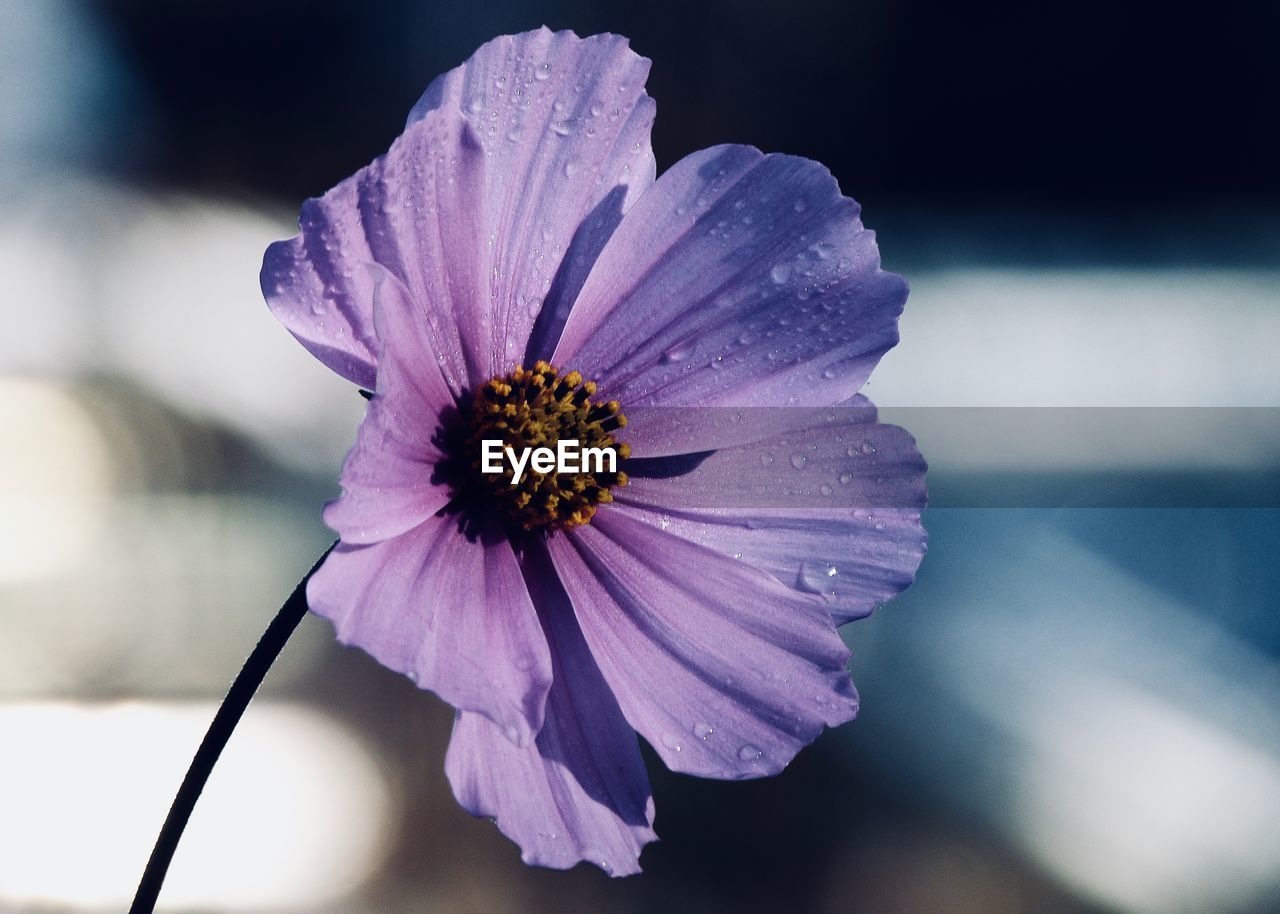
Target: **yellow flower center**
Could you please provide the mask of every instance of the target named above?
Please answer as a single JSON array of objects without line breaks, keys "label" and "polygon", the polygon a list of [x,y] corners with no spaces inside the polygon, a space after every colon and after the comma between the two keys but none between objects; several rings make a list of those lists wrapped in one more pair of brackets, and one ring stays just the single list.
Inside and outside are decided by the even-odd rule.
[{"label": "yellow flower center", "polygon": [[[590,523],[598,505],[613,501],[611,488],[628,484],[626,474],[616,469],[618,461],[631,455],[629,446],[615,441],[611,434],[627,424],[617,401],[593,402],[596,384],[575,371],[563,374],[543,360],[528,369],[517,367],[509,375],[492,378],[477,390],[464,417],[463,440],[467,488],[492,505],[513,524],[527,531],[570,528]],[[596,464],[590,471],[560,472],[556,466],[540,472],[527,457],[541,447],[555,452],[560,441],[575,441],[578,454],[598,448]],[[492,471],[496,461],[490,460],[488,473],[484,471],[485,442],[502,441],[501,471]],[[512,465],[523,454],[527,458],[519,473]]]}]

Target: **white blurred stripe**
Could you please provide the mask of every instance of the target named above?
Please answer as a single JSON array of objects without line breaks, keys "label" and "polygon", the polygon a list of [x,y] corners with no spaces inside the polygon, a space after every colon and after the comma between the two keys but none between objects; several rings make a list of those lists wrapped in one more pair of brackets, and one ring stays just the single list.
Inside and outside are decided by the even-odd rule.
[{"label": "white blurred stripe", "polygon": [[1138,268],[1033,269],[1029,268],[960,268],[912,273],[912,292],[900,324],[902,341],[878,366],[865,393],[883,406],[1280,406],[1280,359],[1275,358],[1280,332],[1280,271],[1274,269]]},{"label": "white blurred stripe", "polygon": [[880,409],[881,420],[910,430],[932,466],[951,472],[982,471],[1199,471],[1203,470],[1264,471],[1280,467],[1280,407],[892,407]]},{"label": "white blurred stripe", "polygon": [[61,175],[54,181],[33,178],[0,209],[0,310],[15,332],[0,335],[0,373],[33,373],[58,378],[100,371],[133,380],[185,412],[212,419],[250,436],[279,459],[297,468],[335,475],[365,406],[352,385],[319,364],[270,315],[257,284],[263,253],[269,242],[297,231],[294,223],[245,207],[187,197],[161,201],[83,176]]},{"label": "white blurred stripe", "polygon": [[[0,903],[46,905],[56,909],[123,909],[132,893],[178,783],[215,710],[214,704],[117,704],[28,703],[0,705],[0,729],[5,741],[0,773]],[[251,706],[214,772],[178,850],[161,899],[162,909],[219,911],[306,910],[328,903],[351,891],[377,867],[386,846],[391,814],[388,789],[374,759],[336,721],[301,707],[262,703]]]}]

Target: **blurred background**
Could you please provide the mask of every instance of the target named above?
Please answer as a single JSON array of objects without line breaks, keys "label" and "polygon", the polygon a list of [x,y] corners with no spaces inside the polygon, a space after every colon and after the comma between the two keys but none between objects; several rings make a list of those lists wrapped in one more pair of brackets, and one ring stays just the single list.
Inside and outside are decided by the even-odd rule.
[{"label": "blurred background", "polygon": [[566,874],[525,868],[514,845],[455,805],[442,770],[451,712],[306,619],[235,736],[182,843],[163,899],[169,910],[216,912],[621,911],[1264,911],[1280,907],[1280,443],[1280,143],[1279,7],[1226,0],[1189,12],[1112,3],[765,2],[328,3],[297,0],[3,0],[0,20],[0,912],[122,911],[186,764],[222,693],[273,612],[330,539],[319,520],[364,402],[305,353],[268,315],[256,283],[264,246],[293,232],[298,206],[386,150],[425,84],[494,35],[539,26],[622,32],[651,59],[659,169],[700,147],[730,140],[810,156],[828,164],[878,233],[885,264],[913,283],[899,347],[887,356],[866,392],[918,436],[931,465],[930,551],[914,588],[846,633],[864,708],[857,722],[825,735],[777,779],[727,785],[670,775],[649,755],[661,841],[644,852],[645,876],[614,882],[586,865]]}]

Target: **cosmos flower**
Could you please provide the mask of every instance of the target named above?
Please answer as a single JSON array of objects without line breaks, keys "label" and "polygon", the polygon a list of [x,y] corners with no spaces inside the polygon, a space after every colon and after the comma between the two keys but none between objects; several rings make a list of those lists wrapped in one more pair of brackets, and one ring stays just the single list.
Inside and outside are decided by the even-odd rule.
[{"label": "cosmos flower", "polygon": [[[299,235],[268,248],[262,286],[273,313],[325,365],[373,394],[342,473],[343,494],[324,513],[341,541],[308,585],[309,606],[335,624],[337,634],[458,709],[445,769],[459,802],[518,842],[527,862],[563,869],[585,859],[616,875],[637,872],[640,849],[653,838],[654,807],[636,733],[675,771],[730,780],[776,774],[825,728],[851,720],[858,707],[837,625],[863,615],[910,583],[923,553],[924,463],[906,432],[881,424],[859,392],[881,355],[895,344],[907,284],[881,268],[874,238],[826,169],[811,161],[728,144],[688,155],[657,179],[649,134],[655,106],[643,89],[649,66],[620,36],[541,31],[497,38],[429,86],[387,154],[302,208]],[[499,439],[514,450],[571,438],[611,451],[615,466],[574,473],[481,473],[480,443]]]}]

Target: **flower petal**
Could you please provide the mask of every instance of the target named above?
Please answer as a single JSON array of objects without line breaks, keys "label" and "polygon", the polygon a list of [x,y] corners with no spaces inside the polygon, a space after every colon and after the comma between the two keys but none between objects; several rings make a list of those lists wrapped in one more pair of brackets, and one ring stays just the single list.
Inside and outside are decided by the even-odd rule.
[{"label": "flower petal", "polygon": [[407,290],[391,273],[376,265],[366,265],[374,281],[375,318],[381,349],[376,389],[357,433],[356,442],[346,458],[341,477],[343,494],[325,508],[325,521],[348,544],[372,543],[404,533],[444,507],[450,498],[448,487],[433,479],[436,465],[444,457],[436,440],[443,417],[456,403],[444,380],[420,315]]},{"label": "flower petal", "polygon": [[274,313],[324,364],[360,385],[373,386],[377,351],[371,318],[373,288],[360,265],[375,261],[397,275],[418,302],[430,305],[429,333],[455,393],[523,361],[537,319],[539,346],[549,352],[568,308],[599,252],[633,198],[653,181],[654,168],[649,136],[655,108],[642,89],[650,62],[631,52],[624,37],[601,35],[580,39],[572,33],[541,30],[489,41],[462,66],[435,80],[411,114],[409,124],[387,154],[302,208],[299,235],[268,248],[262,272],[262,288]]},{"label": "flower petal", "polygon": [[525,565],[552,651],[554,681],[547,699],[545,722],[532,746],[517,748],[488,720],[472,713],[458,713],[445,767],[459,803],[474,815],[494,817],[502,832],[521,846],[525,863],[564,869],[586,859],[615,877],[639,872],[638,855],[645,844],[657,838],[652,828],[654,807],[635,733],[623,717],[582,636],[562,588],[545,555]]},{"label": "flower petal", "polygon": [[627,406],[625,414],[629,422],[618,434],[619,440],[626,441],[636,459],[645,459],[700,454],[775,438],[787,432],[813,423],[817,409],[805,407],[757,407]]},{"label": "flower petal", "polygon": [[858,203],[844,196],[826,168],[803,158],[765,154],[746,146],[719,146],[690,155],[662,175],[629,212],[597,260],[565,327],[554,360],[581,370],[626,406],[667,405],[831,405],[855,395],[880,357],[898,341],[897,322],[908,292],[904,279],[881,270],[873,233],[862,228]]},{"label": "flower petal", "polygon": [[551,661],[547,644],[509,542],[499,530],[485,530],[473,539],[461,532],[456,517],[434,516],[402,535],[370,545],[339,544],[308,584],[308,599],[312,610],[334,622],[339,641],[362,648],[385,666],[402,673],[459,709],[478,712],[493,721],[507,738],[518,745],[528,745],[542,726],[545,698],[551,683]]},{"label": "flower petal", "polygon": [[925,551],[927,538],[919,517],[925,502],[925,463],[910,435],[898,427],[877,423],[874,407],[860,398],[860,405],[819,411],[784,408],[769,411],[809,417],[811,424],[755,443],[717,450],[677,475],[637,475],[614,493],[618,510],[761,569],[798,592],[821,595],[838,625],[863,616],[911,584]]},{"label": "flower petal", "polygon": [[761,571],[615,511],[602,509],[590,524],[549,540],[548,547],[589,646],[626,717],[673,770],[709,777],[750,778],[777,773],[823,729],[853,718],[858,701],[844,664],[849,654],[821,602],[790,590]]}]

